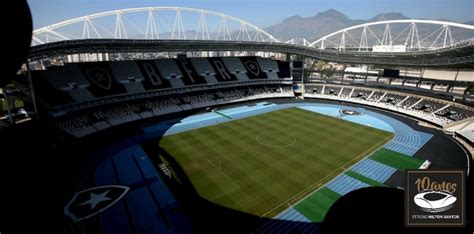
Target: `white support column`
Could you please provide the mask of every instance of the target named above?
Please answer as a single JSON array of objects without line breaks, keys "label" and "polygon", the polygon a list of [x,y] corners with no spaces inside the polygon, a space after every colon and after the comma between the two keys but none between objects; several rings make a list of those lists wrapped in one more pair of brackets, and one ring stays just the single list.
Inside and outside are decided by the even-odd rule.
[{"label": "white support column", "polygon": [[372,91],[369,96],[368,96],[366,100],[368,101],[375,92],[376,91]]},{"label": "white support column", "polygon": [[364,26],[360,42],[359,51],[364,50],[368,50],[368,46],[367,33],[367,26]]},{"label": "white support column", "polygon": [[116,15],[115,29],[114,38],[118,39],[127,38],[128,38],[128,36],[125,30],[125,28],[123,24],[121,12],[117,12]]},{"label": "white support column", "polygon": [[418,31],[416,24],[414,22],[414,33],[416,37],[416,42],[417,42],[416,44],[419,52],[421,49],[421,44]]},{"label": "white support column", "polygon": [[90,37],[90,33],[89,26],[87,21],[84,21],[83,26],[82,35],[82,39],[89,39]]},{"label": "white support column", "polygon": [[218,23],[218,27],[217,30],[218,30],[216,35],[216,39],[219,40],[221,36],[222,33],[223,35],[223,20],[224,18],[223,13],[220,17],[220,19]]},{"label": "white support column", "polygon": [[338,95],[336,96],[340,97],[343,91],[344,87],[342,87]]},{"label": "white support column", "polygon": [[411,109],[418,104],[424,100],[425,99],[421,99],[419,100],[412,105],[407,108],[410,109]]},{"label": "white support column", "polygon": [[435,114],[449,107],[451,105],[448,104],[443,107],[439,108],[439,109],[432,112],[431,114]]},{"label": "white support column", "polygon": [[450,28],[448,25],[449,35],[450,45],[448,46],[453,46],[454,42],[453,44],[453,40]]},{"label": "white support column", "polygon": [[390,27],[388,22],[386,25],[382,39],[382,45],[387,45],[392,46],[392,39]]},{"label": "white support column", "polygon": [[236,40],[240,40],[241,34],[242,36],[242,41],[243,39],[243,29],[244,25],[240,24],[238,31],[238,33],[236,37]]},{"label": "white support column", "polygon": [[345,51],[345,33],[347,32],[343,31],[345,32],[342,32],[341,40],[339,46],[339,51]]},{"label": "white support column", "polygon": [[[405,41],[405,45],[409,46],[411,50],[412,49],[415,44],[418,48],[419,51],[420,49],[420,38],[418,34],[418,30],[416,26],[416,23],[411,23],[410,31],[408,33],[407,37]],[[410,43],[407,42],[410,40]],[[416,44],[415,42],[416,39]]]},{"label": "white support column", "polygon": [[117,38],[121,38],[120,28],[119,25],[120,20],[120,16],[118,13],[116,14],[115,25],[114,38],[117,39]]},{"label": "white support column", "polygon": [[151,9],[148,13],[147,23],[146,28],[146,33],[145,38],[148,39],[160,39],[156,24],[155,17],[155,16],[152,10]]},{"label": "white support column", "polygon": [[409,100],[410,96],[408,96],[401,101],[394,106],[397,106],[398,107],[402,105],[402,103],[404,103],[408,98]]},{"label": "white support column", "polygon": [[179,14],[179,18],[180,22],[179,20],[180,24],[181,32],[183,36],[182,38],[185,39],[187,39],[186,34],[185,28],[183,22],[181,15],[182,14]]},{"label": "white support column", "polygon": [[431,45],[430,48],[434,48],[434,47],[436,44],[438,40],[442,35],[445,30],[445,25],[444,25],[439,29],[441,29],[438,35]]},{"label": "white support column", "polygon": [[354,93],[355,88],[352,88],[351,93],[350,91],[349,97],[352,97],[353,91]]},{"label": "white support column", "polygon": [[448,37],[449,26],[446,26],[444,38],[443,43],[443,47],[446,47],[446,44]]},{"label": "white support column", "polygon": [[186,39],[186,37],[183,23],[182,22],[181,12],[179,8],[176,11],[175,20],[173,25],[172,34],[172,39]]},{"label": "white support column", "polygon": [[[206,38],[205,35],[205,34],[207,30],[207,26],[205,16],[202,10],[200,16],[196,30],[195,38],[193,39],[198,39],[198,38],[199,34],[201,34],[201,38],[199,38],[199,39],[204,40]],[[208,37],[208,35],[206,36]],[[208,39],[210,38],[207,38]]]},{"label": "white support column", "polygon": [[224,40],[231,40],[230,30],[227,22],[227,16],[224,16],[224,22],[223,20],[224,26],[223,24],[224,28]]},{"label": "white support column", "polygon": [[244,32],[246,36],[248,41],[251,41],[251,37],[249,32],[247,28],[247,26],[244,22],[243,26],[244,24]]},{"label": "white support column", "polygon": [[387,93],[384,93],[376,102],[378,103],[379,102],[385,97]]},{"label": "white support column", "polygon": [[88,17],[86,17],[86,20],[94,32],[98,38],[102,38],[101,34],[98,31],[94,25],[93,21]]},{"label": "white support column", "polygon": [[203,33],[204,33],[204,37],[202,38],[209,40],[210,40],[210,36],[208,27],[207,22],[207,21],[203,12],[201,12],[201,13],[203,17],[203,25],[202,25],[204,30]]}]

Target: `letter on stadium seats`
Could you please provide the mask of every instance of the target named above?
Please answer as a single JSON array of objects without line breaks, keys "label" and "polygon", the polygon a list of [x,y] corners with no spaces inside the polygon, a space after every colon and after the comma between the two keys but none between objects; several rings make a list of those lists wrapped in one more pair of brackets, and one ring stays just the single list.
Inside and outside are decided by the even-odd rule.
[{"label": "letter on stadium seats", "polygon": [[151,83],[156,86],[158,85],[162,85],[162,81],[160,78],[159,74],[157,74],[152,64],[147,63],[143,63],[144,70],[146,71]]},{"label": "letter on stadium seats", "polygon": [[217,67],[218,71],[223,78],[224,79],[230,79],[228,80],[232,79],[230,75],[226,72],[225,68],[221,61],[217,60],[212,60],[212,61],[215,65]]},{"label": "letter on stadium seats", "polygon": [[193,73],[192,75],[193,72],[189,66],[190,66],[192,65],[188,64],[188,62],[183,60],[182,62],[181,60],[182,66],[183,64],[184,69],[192,83],[195,83],[195,81],[193,77]]}]

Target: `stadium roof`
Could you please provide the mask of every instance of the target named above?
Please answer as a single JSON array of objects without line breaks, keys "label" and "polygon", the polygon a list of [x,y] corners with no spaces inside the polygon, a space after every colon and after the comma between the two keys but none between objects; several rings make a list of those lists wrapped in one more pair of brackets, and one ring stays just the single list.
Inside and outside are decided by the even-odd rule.
[{"label": "stadium roof", "polygon": [[470,69],[474,68],[474,40],[469,40],[444,48],[435,50],[414,52],[381,52],[351,51],[340,51],[336,50],[320,49],[299,45],[276,42],[227,41],[217,40],[162,40],[158,39],[148,40],[116,39],[86,39],[82,40],[72,40],[49,43],[32,47],[29,56],[30,61],[57,56],[63,55],[83,53],[130,53],[153,52],[180,52],[211,51],[250,51],[273,52],[301,55],[306,57],[336,62],[356,64],[370,64],[396,66],[462,68]]}]

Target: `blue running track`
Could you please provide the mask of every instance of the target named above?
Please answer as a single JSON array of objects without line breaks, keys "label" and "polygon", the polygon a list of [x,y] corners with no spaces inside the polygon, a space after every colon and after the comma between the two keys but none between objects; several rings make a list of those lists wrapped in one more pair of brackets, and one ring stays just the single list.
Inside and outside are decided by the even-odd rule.
[{"label": "blue running track", "polygon": [[362,188],[363,188],[371,186],[351,177],[346,175],[347,174],[340,174],[336,179],[332,180],[326,187],[334,191],[342,196],[354,190],[356,190]]},{"label": "blue running track", "polygon": [[352,165],[352,170],[367,177],[377,181],[383,183],[397,170],[394,168],[378,162],[371,159],[365,159],[360,162],[353,166]]},{"label": "blue running track", "polygon": [[255,233],[288,233],[292,231],[298,231],[301,233],[315,233],[319,231],[319,225],[313,223],[293,208],[289,206],[289,208],[277,216],[255,231]]}]

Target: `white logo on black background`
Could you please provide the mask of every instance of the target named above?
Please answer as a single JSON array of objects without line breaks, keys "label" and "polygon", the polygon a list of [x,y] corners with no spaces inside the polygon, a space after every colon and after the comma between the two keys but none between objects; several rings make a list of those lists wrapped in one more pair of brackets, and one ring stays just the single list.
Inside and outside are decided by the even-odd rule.
[{"label": "white logo on black background", "polygon": [[446,191],[441,191],[425,190],[415,195],[414,200],[415,204],[423,211],[433,213],[437,213],[445,211],[451,208],[455,205],[457,198],[450,193]]},{"label": "white logo on black background", "polygon": [[260,69],[258,65],[255,61],[249,60],[248,60],[244,62],[244,64],[246,68],[249,72],[255,76],[258,76],[260,73]]},{"label": "white logo on black background", "polygon": [[465,195],[464,191],[465,185],[465,174],[463,170],[406,170],[406,177],[405,201],[406,209],[405,225],[408,226],[465,226]]},{"label": "white logo on black background", "polygon": [[94,67],[94,68],[87,70],[86,73],[90,81],[97,86],[102,88],[109,91],[112,85],[112,78],[108,71],[102,68],[98,67]]},{"label": "white logo on black background", "polygon": [[78,222],[83,220],[94,216],[107,209],[119,201],[120,199],[124,197],[129,190],[129,187],[120,185],[108,185],[104,186],[94,187],[75,193],[70,202],[65,206],[64,210],[64,214],[70,217],[74,222]]}]

